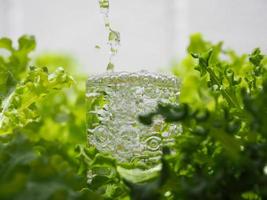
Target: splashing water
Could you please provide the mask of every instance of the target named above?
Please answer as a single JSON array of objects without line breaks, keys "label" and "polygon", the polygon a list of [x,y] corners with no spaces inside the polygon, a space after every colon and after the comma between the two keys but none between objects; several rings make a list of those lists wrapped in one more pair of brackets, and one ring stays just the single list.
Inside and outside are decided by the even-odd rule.
[{"label": "splashing water", "polygon": [[[88,107],[87,118],[88,135],[89,143],[97,148],[101,152],[109,153],[121,164],[117,170],[127,179],[134,182],[141,182],[152,177],[160,171],[160,161],[162,153],[162,147],[172,145],[174,135],[182,131],[180,125],[174,124],[166,124],[161,117],[155,117],[152,126],[146,126],[140,123],[137,119],[139,114],[146,113],[153,111],[159,102],[172,103],[178,101],[179,91],[179,81],[174,77],[141,71],[136,73],[130,73],[126,72],[114,73],[115,72],[100,75],[89,78],[87,84],[87,103]],[[134,164],[132,169],[121,167],[126,163]]]},{"label": "splashing water", "polygon": [[102,14],[104,19],[105,27],[108,33],[108,37],[109,53],[109,62],[106,69],[108,70],[106,71],[112,71],[114,70],[114,66],[113,59],[117,53],[120,45],[120,34],[119,32],[112,29],[111,26],[109,18],[109,11],[110,5],[109,0],[99,0],[99,3],[100,11]]}]

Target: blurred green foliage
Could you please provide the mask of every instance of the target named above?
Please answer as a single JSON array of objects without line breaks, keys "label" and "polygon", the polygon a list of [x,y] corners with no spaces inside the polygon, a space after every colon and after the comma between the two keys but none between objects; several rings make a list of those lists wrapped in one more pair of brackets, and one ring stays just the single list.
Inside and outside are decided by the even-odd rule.
[{"label": "blurred green foliage", "polygon": [[75,66],[75,61],[70,57],[64,55],[52,54],[43,54],[31,60],[29,58],[29,53],[33,51],[36,45],[34,37],[30,36],[22,36],[19,40],[19,44],[17,49],[13,48],[12,41],[7,38],[0,39],[0,48],[5,51],[0,57],[0,90],[1,94],[0,135],[0,199],[23,199],[27,200],[32,199],[38,200],[51,199],[87,199],[95,197],[97,199],[99,197],[86,188],[86,176],[77,174],[80,166],[75,151],[75,146],[78,144],[82,145],[86,144],[85,124],[85,100],[84,96],[85,84],[85,77],[80,75],[69,76],[60,66],[65,66],[70,72]]},{"label": "blurred green foliage", "polygon": [[[204,40],[200,34],[193,34],[190,39],[188,54],[183,60],[173,67],[173,73],[182,79],[180,105],[159,104],[156,111],[140,117],[141,122],[148,125],[152,123],[154,115],[162,115],[167,123],[182,123],[183,133],[176,136],[175,150],[171,151],[167,148],[163,148],[162,169],[160,176],[148,183],[134,184],[123,179],[118,173],[116,161],[109,155],[98,152],[95,148],[87,146],[86,128],[85,85],[86,77],[78,73],[76,69],[77,62],[71,56],[53,53],[45,53],[30,59],[29,55],[36,47],[34,36],[22,36],[18,41],[17,49],[9,38],[0,38],[0,163],[0,199],[38,200],[59,199],[132,199],[136,200],[161,199],[173,200],[180,199],[190,200],[195,199],[267,199],[267,145],[266,141],[267,137],[267,86],[266,71],[267,59],[257,48],[250,55],[238,55],[232,50],[224,49],[222,41],[216,44]],[[86,121],[90,124],[90,119]]]},{"label": "blurred green foliage", "polygon": [[156,111],[140,117],[145,123],[152,122],[155,115],[162,115],[167,123],[182,123],[183,133],[176,137],[176,154],[165,154],[163,159],[167,164],[167,180],[157,188],[162,196],[168,193],[169,199],[263,199],[267,199],[267,134],[266,130],[267,114],[267,96],[266,56],[262,55],[260,49],[255,49],[251,54],[238,56],[233,50],[223,49],[222,43],[214,44],[204,40],[200,34],[191,35],[191,42],[188,48],[189,55],[179,64],[173,68],[174,73],[183,78],[183,83],[181,91],[181,105],[168,105],[160,104]]}]

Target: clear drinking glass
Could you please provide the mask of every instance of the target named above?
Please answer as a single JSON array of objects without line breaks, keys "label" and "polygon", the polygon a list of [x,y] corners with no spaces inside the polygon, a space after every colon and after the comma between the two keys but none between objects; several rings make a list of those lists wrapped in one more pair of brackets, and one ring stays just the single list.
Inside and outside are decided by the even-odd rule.
[{"label": "clear drinking glass", "polygon": [[[138,120],[138,115],[148,113],[156,109],[159,102],[170,103],[177,103],[179,95],[179,81],[173,76],[164,75],[143,71],[133,73],[125,72],[112,72],[90,77],[87,82],[87,128],[89,144],[95,146],[98,151],[111,154],[121,165],[117,168],[120,174],[125,178],[133,182],[144,182],[158,174],[161,168],[161,158],[163,145],[173,145],[173,135],[181,133],[181,127],[177,124],[166,124],[161,117],[155,117],[152,125],[148,126],[141,124]],[[132,164],[133,168],[125,168],[123,164]]]}]

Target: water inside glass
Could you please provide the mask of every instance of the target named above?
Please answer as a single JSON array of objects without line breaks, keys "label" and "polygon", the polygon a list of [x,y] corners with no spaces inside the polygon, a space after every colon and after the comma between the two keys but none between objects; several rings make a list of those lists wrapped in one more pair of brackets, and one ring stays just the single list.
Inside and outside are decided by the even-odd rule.
[{"label": "water inside glass", "polygon": [[[172,76],[146,72],[147,71],[134,72],[136,73],[122,72],[112,72],[90,77],[87,82],[87,128],[89,144],[95,146],[98,151],[111,154],[117,160],[119,164],[118,170],[121,175],[132,182],[143,182],[157,175],[161,168],[161,164],[162,148],[164,145],[169,146],[173,145],[174,136],[182,131],[179,124],[165,124],[161,116],[155,117],[152,125],[148,126],[141,124],[138,120],[138,115],[148,113],[156,109],[159,102],[170,103],[177,103],[179,95],[179,82],[176,77]],[[133,167],[129,167],[125,168],[123,164],[132,164]]]}]

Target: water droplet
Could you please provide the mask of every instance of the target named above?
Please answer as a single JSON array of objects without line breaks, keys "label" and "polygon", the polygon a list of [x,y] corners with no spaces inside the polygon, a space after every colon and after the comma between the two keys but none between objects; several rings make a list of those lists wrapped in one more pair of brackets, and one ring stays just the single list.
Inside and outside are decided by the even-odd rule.
[{"label": "water droplet", "polygon": [[114,64],[110,62],[109,62],[107,67],[107,71],[113,71],[114,69]]}]

